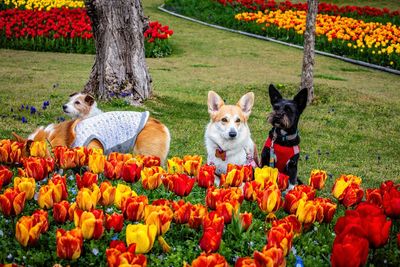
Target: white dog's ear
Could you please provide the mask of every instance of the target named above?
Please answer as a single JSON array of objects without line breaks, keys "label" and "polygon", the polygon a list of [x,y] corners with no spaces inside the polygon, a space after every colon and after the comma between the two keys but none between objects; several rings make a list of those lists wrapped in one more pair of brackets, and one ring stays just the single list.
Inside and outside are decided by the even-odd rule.
[{"label": "white dog's ear", "polygon": [[224,104],[224,102],[220,96],[215,92],[213,91],[209,91],[208,94],[208,112],[212,115],[216,113]]},{"label": "white dog's ear", "polygon": [[254,104],[254,99],[255,97],[253,92],[250,92],[242,96],[236,105],[239,106],[244,113],[244,115],[248,118],[250,115],[252,108]]}]

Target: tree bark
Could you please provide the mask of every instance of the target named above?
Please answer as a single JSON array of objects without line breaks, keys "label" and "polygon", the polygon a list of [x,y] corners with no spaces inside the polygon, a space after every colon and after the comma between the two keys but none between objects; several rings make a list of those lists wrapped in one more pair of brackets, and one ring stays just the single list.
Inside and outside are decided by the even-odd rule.
[{"label": "tree bark", "polygon": [[307,0],[308,6],[308,10],[306,20],[306,29],[304,35],[304,51],[302,71],[301,85],[300,89],[304,88],[308,88],[308,103],[311,103],[314,98],[313,73],[313,69],[315,61],[315,39],[316,23],[316,19],[318,11],[318,0]]},{"label": "tree bark", "polygon": [[115,97],[123,97],[131,103],[135,105],[139,104],[144,100],[150,97],[152,93],[151,84],[151,79],[145,59],[143,31],[148,25],[147,19],[144,15],[140,0],[85,0],[85,4],[87,13],[91,20],[93,34],[95,42],[96,52],[95,61],[88,81],[83,90],[85,93],[89,93],[100,99],[109,99]]}]

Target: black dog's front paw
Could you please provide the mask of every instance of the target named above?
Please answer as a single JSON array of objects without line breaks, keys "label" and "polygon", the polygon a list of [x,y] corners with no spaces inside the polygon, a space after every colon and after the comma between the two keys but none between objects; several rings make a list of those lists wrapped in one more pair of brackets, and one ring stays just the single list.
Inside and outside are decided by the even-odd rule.
[{"label": "black dog's front paw", "polygon": [[261,163],[260,167],[262,168],[264,166],[269,166],[270,154],[270,149],[268,147],[264,147],[261,154]]}]

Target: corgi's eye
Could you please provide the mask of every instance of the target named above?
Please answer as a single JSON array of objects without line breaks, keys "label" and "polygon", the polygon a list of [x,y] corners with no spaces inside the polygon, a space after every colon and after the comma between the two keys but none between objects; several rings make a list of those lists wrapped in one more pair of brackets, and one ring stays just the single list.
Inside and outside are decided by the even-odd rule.
[{"label": "corgi's eye", "polygon": [[235,123],[240,123],[241,122],[240,118],[237,118],[235,121]]},{"label": "corgi's eye", "polygon": [[222,118],[221,121],[225,123],[228,122],[227,118]]},{"label": "corgi's eye", "polygon": [[78,105],[81,103],[79,101],[75,101],[75,104]]}]

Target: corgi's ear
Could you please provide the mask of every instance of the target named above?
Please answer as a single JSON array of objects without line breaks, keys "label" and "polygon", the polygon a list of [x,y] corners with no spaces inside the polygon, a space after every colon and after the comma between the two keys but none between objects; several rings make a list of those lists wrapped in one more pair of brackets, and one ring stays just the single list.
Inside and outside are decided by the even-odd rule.
[{"label": "corgi's ear", "polygon": [[273,84],[270,84],[269,89],[269,94],[271,105],[273,105],[277,102],[282,99],[282,96],[277,89]]},{"label": "corgi's ear", "polygon": [[308,89],[306,88],[304,88],[300,90],[294,98],[293,100],[297,105],[299,113],[301,114],[306,107],[308,99]]},{"label": "corgi's ear", "polygon": [[244,114],[247,118],[250,116],[251,111],[254,104],[254,99],[255,97],[253,92],[250,92],[242,96],[236,105],[240,107]]},{"label": "corgi's ear", "polygon": [[89,106],[92,106],[94,102],[95,101],[93,96],[89,95],[86,95],[84,100],[87,104],[88,103]]},{"label": "corgi's ear", "polygon": [[219,111],[220,108],[224,105],[224,101],[222,99],[217,93],[213,91],[209,91],[208,94],[208,112],[212,115]]},{"label": "corgi's ear", "polygon": [[14,132],[12,132],[12,134],[16,141],[21,143],[25,143],[26,141],[26,139],[20,136]]}]

